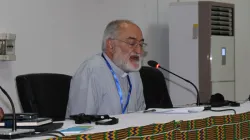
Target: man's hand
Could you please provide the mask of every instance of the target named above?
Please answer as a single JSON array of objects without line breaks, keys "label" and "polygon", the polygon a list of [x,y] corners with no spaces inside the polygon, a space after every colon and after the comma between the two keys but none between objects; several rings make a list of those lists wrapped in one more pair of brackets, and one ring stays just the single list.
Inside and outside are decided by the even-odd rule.
[{"label": "man's hand", "polygon": [[4,116],[4,112],[2,108],[0,106],[0,120],[1,122]]}]

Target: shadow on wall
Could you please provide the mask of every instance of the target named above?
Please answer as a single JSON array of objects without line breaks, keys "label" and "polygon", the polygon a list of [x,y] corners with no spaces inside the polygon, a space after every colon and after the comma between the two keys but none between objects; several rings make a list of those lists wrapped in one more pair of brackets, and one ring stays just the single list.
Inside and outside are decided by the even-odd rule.
[{"label": "shadow on wall", "polygon": [[152,59],[160,63],[161,63],[161,65],[168,68],[168,64],[169,56],[168,58],[169,48],[169,36],[168,25],[162,25],[154,24],[149,26],[147,31],[145,35],[145,40],[148,45],[145,50],[148,52],[147,58],[150,59]]},{"label": "shadow on wall", "polygon": [[[144,62],[144,65],[147,65],[147,61],[150,60],[154,60],[158,62],[163,67],[167,69],[169,68],[169,28],[168,24],[164,24],[160,25],[158,24],[154,24],[149,26],[147,33],[145,36],[146,40],[146,43],[148,43],[146,50],[148,53]],[[165,77],[168,77],[169,73],[166,72],[161,70]],[[166,81],[167,83],[168,86],[168,81]]]},{"label": "shadow on wall", "polygon": [[[184,89],[190,93],[196,98],[198,96],[196,95],[197,93],[193,91],[193,88],[191,89],[182,85],[179,83],[175,81],[168,78],[165,78],[166,81],[168,81],[168,83],[172,83],[180,88]],[[170,94],[171,96],[171,93]]]},{"label": "shadow on wall", "polygon": [[[147,46],[146,51],[148,51],[148,54],[144,62],[144,65],[147,65],[147,61],[150,60],[154,60],[158,62],[161,66],[167,69],[171,69],[169,67],[169,28],[168,24],[163,24],[161,25],[155,24],[149,26],[147,34],[145,35],[146,41],[148,44],[148,48]],[[191,93],[194,97],[196,97],[196,93],[191,89],[180,84],[170,79],[169,78],[169,73],[160,69],[163,74],[164,74],[167,86],[169,87],[169,82],[173,83],[179,87],[184,89]]]}]

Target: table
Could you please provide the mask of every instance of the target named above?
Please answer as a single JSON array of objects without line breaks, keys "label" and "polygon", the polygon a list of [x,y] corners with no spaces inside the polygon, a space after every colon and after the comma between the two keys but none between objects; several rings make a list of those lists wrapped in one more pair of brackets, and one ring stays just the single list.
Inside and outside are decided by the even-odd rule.
[{"label": "table", "polygon": [[[234,114],[234,111],[216,112],[208,111],[204,111],[199,113],[181,114],[165,114],[145,113],[139,112],[121,115],[115,115],[114,117],[120,118],[119,119],[119,123],[115,125],[108,125],[104,126],[102,125],[86,124],[80,124],[83,125],[89,125],[94,126],[94,128],[88,131],[84,132],[84,134],[91,134],[99,132],[104,132],[122,129],[129,127],[143,126],[155,123],[165,123],[170,122],[174,120],[178,121],[183,120],[187,120],[200,119],[212,116],[221,116],[225,115]],[[234,109],[238,115],[240,113],[249,112],[250,110],[250,102],[245,102],[239,107],[227,107],[213,108],[214,110],[229,109]],[[62,129],[63,129],[74,126],[76,126],[72,120],[65,120]],[[23,140],[46,139],[50,137],[38,137],[34,138],[23,138],[19,140]]]}]

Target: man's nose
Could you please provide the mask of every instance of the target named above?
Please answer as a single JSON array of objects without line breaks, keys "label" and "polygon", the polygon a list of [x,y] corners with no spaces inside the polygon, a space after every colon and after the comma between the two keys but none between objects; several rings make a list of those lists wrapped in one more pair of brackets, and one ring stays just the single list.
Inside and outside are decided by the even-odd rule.
[{"label": "man's nose", "polygon": [[143,48],[142,47],[138,45],[139,46],[135,47],[134,51],[138,54],[142,54],[143,52]]}]

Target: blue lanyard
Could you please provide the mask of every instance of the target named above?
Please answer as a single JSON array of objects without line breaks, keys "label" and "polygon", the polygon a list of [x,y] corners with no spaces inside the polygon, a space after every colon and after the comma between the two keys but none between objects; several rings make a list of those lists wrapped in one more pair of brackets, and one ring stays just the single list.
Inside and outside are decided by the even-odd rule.
[{"label": "blue lanyard", "polygon": [[123,98],[122,94],[123,95],[121,87],[118,79],[116,75],[111,66],[102,53],[102,56],[106,62],[106,63],[110,70],[114,78],[115,82],[118,92],[120,99],[121,106],[122,112],[122,114],[124,114],[128,105],[132,89],[132,85],[129,77],[128,75],[127,77],[129,84],[130,89],[129,87],[129,93],[127,97],[127,101],[125,106],[123,108]]}]

